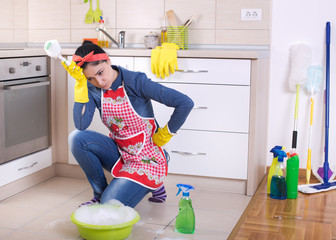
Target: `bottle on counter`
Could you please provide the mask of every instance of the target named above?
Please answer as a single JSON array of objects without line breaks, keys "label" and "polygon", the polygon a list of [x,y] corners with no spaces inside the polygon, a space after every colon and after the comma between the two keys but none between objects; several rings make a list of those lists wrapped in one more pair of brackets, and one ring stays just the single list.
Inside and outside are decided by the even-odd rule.
[{"label": "bottle on counter", "polygon": [[278,162],[275,166],[274,174],[273,175],[271,181],[271,188],[270,197],[276,199],[286,199],[287,197],[287,186],[285,176],[286,176],[285,172],[284,162],[284,158],[288,156],[287,155],[284,151],[276,149],[277,150],[274,150],[278,157]]},{"label": "bottle on counter", "polygon": [[168,41],[167,36],[167,27],[161,27],[161,45],[166,42]]},{"label": "bottle on counter", "polygon": [[287,160],[286,169],[286,173],[287,193],[287,198],[290,199],[296,199],[298,195],[298,187],[299,167],[299,158],[297,154],[295,154],[288,159]]},{"label": "bottle on counter", "polygon": [[184,184],[176,184],[179,189],[179,190],[176,196],[182,191],[183,193],[182,197],[179,202],[179,212],[177,218],[176,216],[175,228],[178,232],[186,234],[190,234],[194,233],[195,227],[195,216],[194,211],[192,206],[192,202],[189,196],[189,191],[194,190],[194,189],[195,188],[190,185]]},{"label": "bottle on counter", "polygon": [[[98,31],[98,45],[103,48],[108,48],[109,44],[107,38],[107,37],[102,31]],[[106,30],[106,29],[103,18],[104,17],[100,16],[100,19],[98,27],[104,30],[105,32]]]}]

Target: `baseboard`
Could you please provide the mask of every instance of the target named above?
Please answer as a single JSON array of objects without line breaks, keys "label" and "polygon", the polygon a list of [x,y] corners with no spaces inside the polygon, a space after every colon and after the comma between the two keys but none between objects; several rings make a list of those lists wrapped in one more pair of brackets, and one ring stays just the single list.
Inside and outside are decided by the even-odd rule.
[{"label": "baseboard", "polygon": [[[165,181],[165,187],[172,187],[176,188],[176,183],[184,183],[193,185],[196,188],[200,190],[208,190],[220,192],[225,192],[242,194],[246,194],[246,180],[224,179],[220,178],[216,178],[197,176],[186,175],[174,174],[168,174],[168,175]],[[56,163],[55,166],[56,172],[56,176],[68,177],[85,179],[86,177],[79,165],[70,164],[62,163]],[[105,176],[109,182],[112,178],[111,174],[105,170]]]},{"label": "baseboard", "polygon": [[1,187],[0,188],[0,201],[1,201],[14,195],[25,190],[38,184],[44,181],[54,177],[56,176],[55,169],[54,165],[51,166],[46,168],[30,175],[17,180],[13,182],[7,184]]}]

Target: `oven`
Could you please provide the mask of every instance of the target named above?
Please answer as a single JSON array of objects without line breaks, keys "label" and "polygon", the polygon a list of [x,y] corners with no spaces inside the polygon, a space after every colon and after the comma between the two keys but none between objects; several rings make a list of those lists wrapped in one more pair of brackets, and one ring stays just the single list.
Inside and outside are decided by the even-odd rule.
[{"label": "oven", "polygon": [[47,56],[37,56],[35,57],[1,58],[0,61],[0,164],[41,150],[50,147],[50,80],[48,62]]}]

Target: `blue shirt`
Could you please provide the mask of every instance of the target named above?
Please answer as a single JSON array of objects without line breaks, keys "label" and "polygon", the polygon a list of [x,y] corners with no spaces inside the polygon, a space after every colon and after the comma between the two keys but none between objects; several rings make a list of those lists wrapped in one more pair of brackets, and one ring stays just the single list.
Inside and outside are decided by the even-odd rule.
[{"label": "blue shirt", "polygon": [[[168,128],[171,133],[176,133],[178,129],[182,126],[194,105],[193,101],[189,97],[182,93],[162,85],[149,79],[144,73],[131,71],[121,67],[112,65],[111,67],[119,72],[118,76],[110,88],[115,91],[123,82],[126,91],[134,110],[142,117],[151,117],[155,118],[151,101],[153,100],[174,108],[174,110],[168,122]],[[84,130],[91,124],[95,110],[95,108],[98,108],[101,117],[101,89],[94,86],[88,81],[88,88],[89,102],[85,103],[74,102],[73,115],[75,127],[80,130]],[[84,105],[86,110],[82,113]]]}]

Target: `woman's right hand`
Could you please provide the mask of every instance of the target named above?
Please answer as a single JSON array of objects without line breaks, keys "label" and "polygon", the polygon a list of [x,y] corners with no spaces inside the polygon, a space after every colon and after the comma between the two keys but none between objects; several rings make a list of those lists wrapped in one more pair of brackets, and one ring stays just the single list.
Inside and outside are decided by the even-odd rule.
[{"label": "woman's right hand", "polygon": [[83,75],[83,70],[81,67],[77,66],[75,62],[73,60],[69,66],[67,66],[62,60],[62,64],[65,69],[70,75],[72,77],[75,79],[76,79],[75,87],[74,88],[74,101],[77,102],[82,103],[86,103],[89,101],[88,94],[87,80],[84,74]]}]

